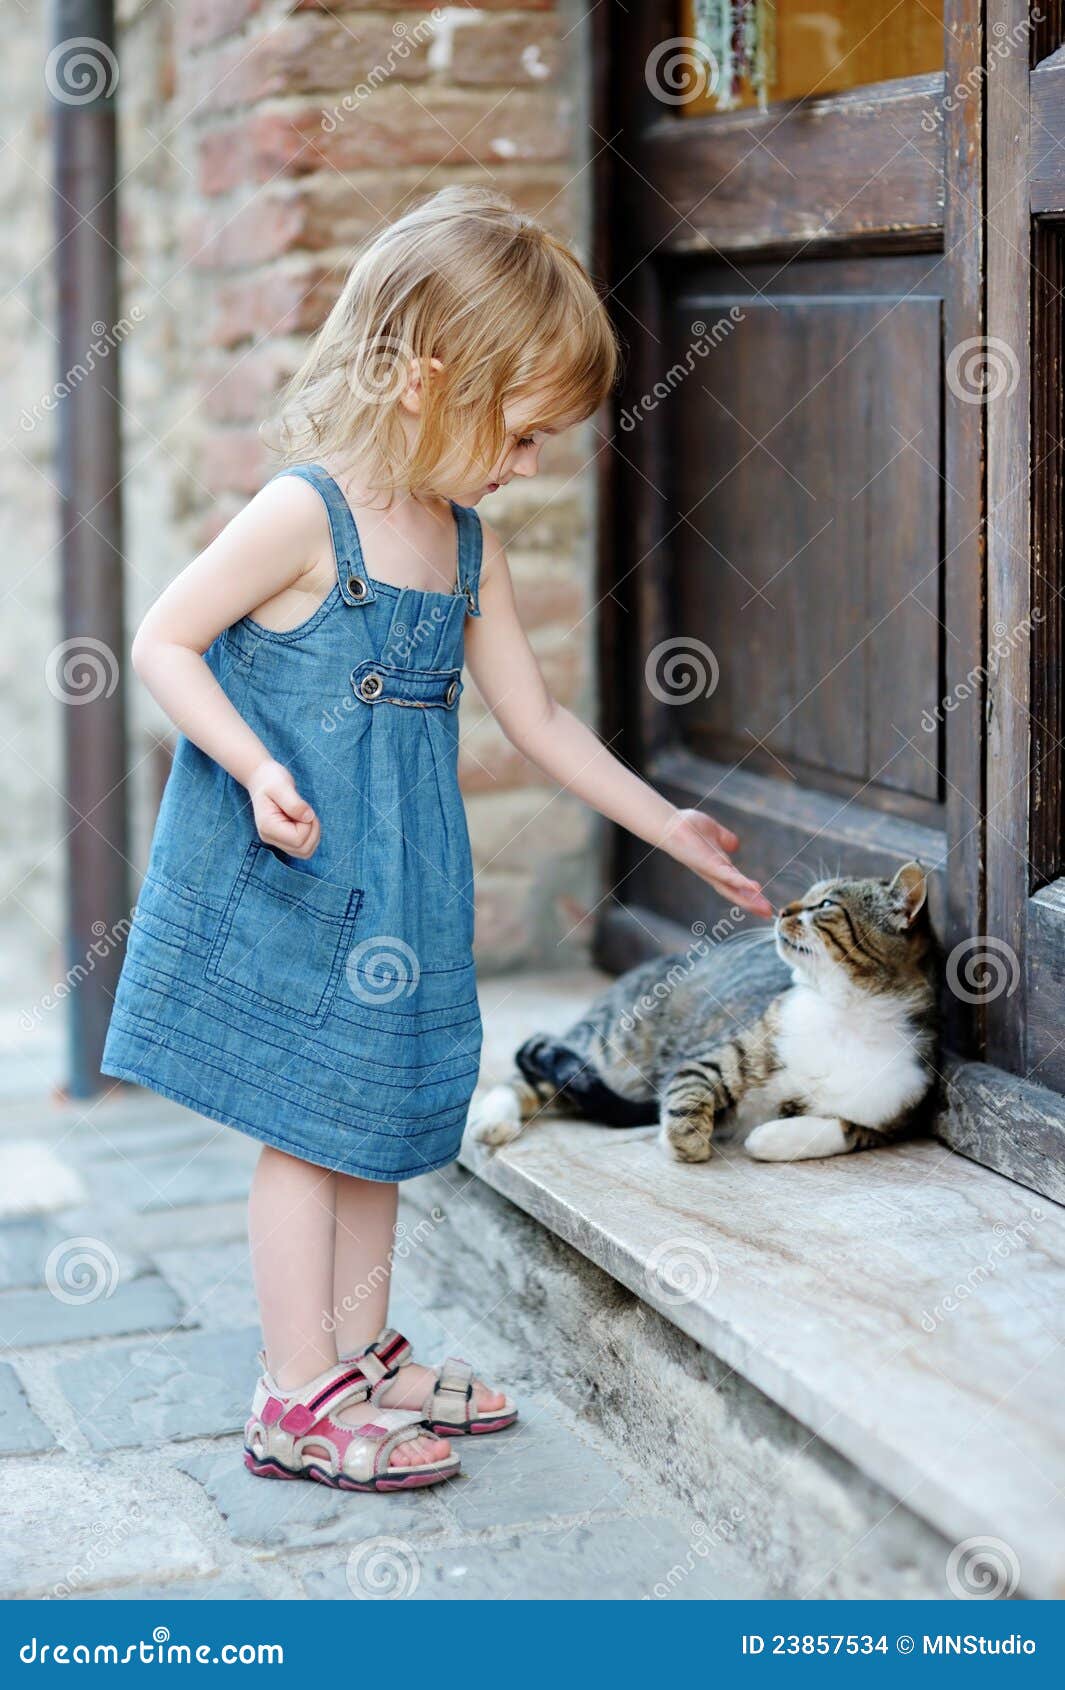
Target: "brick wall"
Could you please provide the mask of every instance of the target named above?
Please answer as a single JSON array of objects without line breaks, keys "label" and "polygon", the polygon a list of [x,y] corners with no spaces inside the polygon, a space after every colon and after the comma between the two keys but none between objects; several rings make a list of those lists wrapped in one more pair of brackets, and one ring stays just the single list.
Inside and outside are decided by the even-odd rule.
[{"label": "brick wall", "polygon": [[[337,295],[353,244],[391,215],[447,182],[479,182],[498,187],[579,247],[585,224],[579,13],[543,0],[421,10],[391,3],[277,4],[267,0],[197,0],[179,12],[178,77],[196,170],[196,204],[186,232],[186,257],[196,276],[195,328],[203,398],[195,476],[213,497],[203,507],[201,538],[208,538],[268,476],[275,462],[257,434],[264,413]],[[592,824],[580,805],[552,794],[472,703],[464,715],[462,769],[478,871],[478,951],[485,968],[563,961],[586,942],[578,920],[593,898]],[[591,710],[590,523],[590,435],[559,445],[536,485],[515,485],[485,503],[484,513],[507,540],[525,620],[558,697]]]},{"label": "brick wall", "polygon": [[[177,8],[120,0],[119,87],[123,312],[139,311],[122,351],[127,618],[131,630],[156,594],[273,470],[256,429],[335,295],[354,242],[395,211],[449,181],[495,184],[581,248],[588,223],[582,8],[573,0],[531,0],[441,8],[277,0],[184,0]],[[8,600],[6,674],[20,734],[7,770],[11,809],[21,820],[0,845],[9,894],[1,918],[8,968],[0,993],[13,1004],[62,975],[61,710],[40,679],[58,633],[53,417],[43,414],[30,432],[17,424],[54,380],[47,108],[42,67],[49,48],[47,8],[14,9],[5,47],[15,71],[5,127],[4,372],[10,451],[1,472]],[[586,944],[579,918],[595,899],[593,821],[577,803],[553,795],[480,714],[470,688],[464,701],[462,769],[478,871],[478,949],[485,968],[565,961]],[[592,716],[591,432],[558,445],[533,487],[516,484],[486,503],[485,513],[507,540],[526,622],[557,695]],[[128,677],[134,870],[146,860],[169,726],[135,679]]]}]

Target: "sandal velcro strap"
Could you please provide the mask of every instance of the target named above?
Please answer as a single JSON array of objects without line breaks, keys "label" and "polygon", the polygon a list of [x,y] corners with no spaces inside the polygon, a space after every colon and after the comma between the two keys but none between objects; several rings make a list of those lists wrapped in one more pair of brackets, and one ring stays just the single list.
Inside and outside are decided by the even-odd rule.
[{"label": "sandal velcro strap", "polygon": [[371,1385],[376,1388],[394,1375],[399,1368],[409,1362],[411,1355],[411,1346],[404,1336],[396,1330],[386,1327],[380,1332],[375,1340],[361,1351],[355,1353],[350,1359],[362,1367]]},{"label": "sandal velcro strap", "polygon": [[386,1327],[378,1335],[371,1345],[366,1348],[373,1353],[388,1370],[393,1370],[409,1363],[411,1359],[412,1349],[408,1340],[398,1330]]},{"label": "sandal velcro strap", "polygon": [[277,1421],[282,1430],[298,1438],[326,1414],[334,1414],[349,1404],[366,1401],[369,1395],[370,1384],[360,1365],[349,1361],[338,1364],[316,1379],[299,1394],[277,1392],[278,1396],[286,1398],[288,1405]]},{"label": "sandal velcro strap", "polygon": [[428,1408],[435,1419],[466,1423],[470,1416],[469,1406],[473,1397],[473,1367],[459,1358],[450,1357],[440,1368]]}]

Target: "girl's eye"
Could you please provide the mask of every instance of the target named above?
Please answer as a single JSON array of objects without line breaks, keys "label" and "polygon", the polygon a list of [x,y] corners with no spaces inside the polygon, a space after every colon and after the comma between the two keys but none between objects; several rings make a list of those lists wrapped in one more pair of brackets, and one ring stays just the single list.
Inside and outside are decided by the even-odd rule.
[{"label": "girl's eye", "polygon": [[529,448],[536,445],[535,436],[521,436],[516,439],[516,444],[519,449]]}]

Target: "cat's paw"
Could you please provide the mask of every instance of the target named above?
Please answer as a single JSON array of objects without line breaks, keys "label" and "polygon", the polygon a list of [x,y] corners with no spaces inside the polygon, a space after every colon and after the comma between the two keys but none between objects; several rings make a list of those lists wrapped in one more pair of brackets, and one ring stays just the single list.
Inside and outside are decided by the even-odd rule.
[{"label": "cat's paw", "polygon": [[659,1135],[659,1143],[677,1160],[688,1163],[699,1163],[710,1159],[712,1152],[711,1135],[703,1124],[684,1118],[674,1117],[663,1123]]},{"label": "cat's paw", "polygon": [[759,1160],[782,1161],[828,1157],[846,1152],[849,1147],[842,1123],[836,1118],[801,1115],[771,1120],[756,1127],[747,1137],[744,1147],[752,1157]]},{"label": "cat's paw", "polygon": [[514,1141],[522,1132],[520,1101],[513,1087],[506,1085],[497,1085],[488,1090],[479,1100],[475,1100],[470,1116],[469,1127],[472,1137],[478,1142],[495,1148]]}]

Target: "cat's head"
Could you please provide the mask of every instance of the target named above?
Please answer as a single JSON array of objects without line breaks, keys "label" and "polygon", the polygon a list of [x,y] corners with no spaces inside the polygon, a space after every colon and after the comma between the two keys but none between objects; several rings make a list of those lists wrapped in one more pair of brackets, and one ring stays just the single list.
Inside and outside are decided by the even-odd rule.
[{"label": "cat's head", "polygon": [[927,984],[936,946],[927,913],[927,875],[915,860],[904,865],[892,879],[830,879],[816,882],[804,897],[784,907],[775,918],[776,949],[798,979],[818,988],[844,982],[870,993],[907,991]]}]

